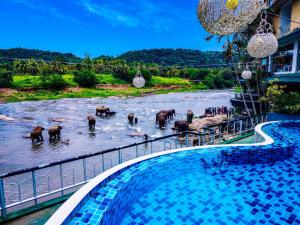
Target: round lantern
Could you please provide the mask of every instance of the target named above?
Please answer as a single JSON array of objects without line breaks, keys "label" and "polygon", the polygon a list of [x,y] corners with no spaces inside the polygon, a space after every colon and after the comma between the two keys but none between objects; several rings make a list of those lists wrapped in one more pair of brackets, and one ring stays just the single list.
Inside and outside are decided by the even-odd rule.
[{"label": "round lantern", "polygon": [[274,35],[273,32],[272,26],[271,24],[267,22],[267,14],[268,13],[264,12],[261,17],[261,21],[259,26],[257,29],[256,33],[250,40],[247,46],[247,50],[250,55],[255,58],[265,58],[275,53],[278,49],[278,41]]},{"label": "round lantern", "polygon": [[246,80],[250,79],[252,76],[252,72],[249,70],[247,69],[243,71],[241,75],[242,78]]},{"label": "round lantern", "polygon": [[254,21],[262,10],[266,8],[266,5],[263,0],[203,0],[199,0],[198,8],[197,13],[199,19],[203,27],[210,33],[218,35],[228,35],[233,33],[242,31],[250,24]]},{"label": "round lantern", "polygon": [[247,47],[247,50],[250,55],[255,58],[263,58],[268,57],[268,56],[273,54],[277,51],[278,47],[278,41],[274,35],[275,34],[269,33],[263,33],[261,34],[255,34],[250,40]]},{"label": "round lantern", "polygon": [[140,72],[139,70],[136,76],[133,80],[133,85],[137,88],[141,88],[145,86],[145,80]]}]

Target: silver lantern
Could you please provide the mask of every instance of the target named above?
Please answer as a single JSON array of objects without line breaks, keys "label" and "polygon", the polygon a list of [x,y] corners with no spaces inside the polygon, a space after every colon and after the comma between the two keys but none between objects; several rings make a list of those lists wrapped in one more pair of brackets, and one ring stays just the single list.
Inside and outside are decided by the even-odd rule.
[{"label": "silver lantern", "polygon": [[249,70],[247,69],[243,71],[241,75],[242,78],[246,80],[251,79],[252,75],[252,72]]},{"label": "silver lantern", "polygon": [[272,25],[271,24],[267,22],[267,14],[268,13],[264,12],[261,17],[261,21],[259,26],[257,29],[256,33],[250,40],[247,46],[247,50],[250,56],[254,57],[255,58],[265,58],[275,53],[278,49],[278,41],[273,33]]},{"label": "silver lantern", "polygon": [[254,21],[262,10],[266,8],[266,5],[263,0],[199,0],[198,8],[197,13],[199,19],[202,25],[209,33],[219,35],[228,35],[236,32],[240,32],[244,30],[250,24]]},{"label": "silver lantern", "polygon": [[134,79],[133,80],[133,85],[137,88],[141,88],[145,86],[145,80],[139,70],[138,72]]}]

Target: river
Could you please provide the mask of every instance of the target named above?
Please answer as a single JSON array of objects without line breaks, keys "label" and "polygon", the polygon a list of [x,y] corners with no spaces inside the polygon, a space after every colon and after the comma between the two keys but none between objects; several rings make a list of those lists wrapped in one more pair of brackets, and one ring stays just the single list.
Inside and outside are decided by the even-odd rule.
[{"label": "river", "polygon": [[[233,92],[229,90],[224,90],[220,91],[204,91],[192,93],[172,93],[160,95],[154,95],[142,97],[120,98],[113,97],[109,98],[66,99],[43,101],[0,104],[0,114],[14,118],[14,121],[0,121],[0,173],[9,172],[60,160],[88,153],[101,151],[115,147],[143,141],[143,137],[130,137],[130,133],[139,132],[147,134],[152,138],[158,137],[172,133],[173,121],[169,122],[166,128],[161,131],[155,124],[155,115],[157,111],[164,109],[176,109],[176,119],[184,119],[186,116],[186,111],[190,109],[197,115],[202,115],[206,107],[230,106],[230,98],[234,96]],[[109,107],[111,111],[117,111],[116,117],[106,118],[97,118],[96,127],[95,131],[89,131],[86,116],[89,115],[95,115],[95,108],[102,105]],[[42,144],[36,145],[32,145],[31,140],[25,138],[37,124],[46,128],[43,134],[45,140]],[[63,125],[61,140],[69,140],[69,145],[60,141],[49,142],[48,137],[47,128],[57,124]],[[130,125],[127,120],[127,115],[132,111],[139,119],[138,124]],[[62,119],[64,122],[56,123],[51,119]]]}]

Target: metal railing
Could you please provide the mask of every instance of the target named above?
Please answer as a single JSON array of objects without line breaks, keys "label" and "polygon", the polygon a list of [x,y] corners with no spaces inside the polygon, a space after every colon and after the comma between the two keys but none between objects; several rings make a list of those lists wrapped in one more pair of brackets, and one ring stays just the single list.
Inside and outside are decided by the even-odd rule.
[{"label": "metal railing", "polygon": [[255,115],[257,116],[236,119],[225,123],[218,124],[204,128],[198,132],[193,132],[189,131],[177,134],[170,135],[142,142],[115,148],[71,158],[57,162],[51,163],[0,175],[0,194],[1,220],[5,220],[9,214],[26,208],[33,207],[38,208],[39,205],[50,200],[65,196],[79,189],[80,187],[99,174],[117,165],[132,159],[149,154],[174,149],[194,146],[218,144],[230,139],[252,132],[257,124],[267,120],[266,115]]}]

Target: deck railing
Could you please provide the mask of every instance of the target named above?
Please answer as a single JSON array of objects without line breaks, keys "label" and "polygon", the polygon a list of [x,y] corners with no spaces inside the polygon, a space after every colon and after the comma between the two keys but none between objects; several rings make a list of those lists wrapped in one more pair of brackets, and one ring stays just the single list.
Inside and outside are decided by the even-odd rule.
[{"label": "deck railing", "polygon": [[193,132],[189,131],[157,138],[139,143],[119,147],[76,157],[27,169],[12,172],[0,175],[0,195],[1,217],[0,221],[6,220],[10,214],[20,210],[32,207],[38,209],[41,204],[54,199],[65,196],[79,189],[80,187],[99,174],[117,165],[132,159],[149,154],[173,149],[204,145],[218,144],[236,137],[253,132],[256,125],[267,120],[266,115],[256,115],[256,116],[237,119],[224,123],[204,128],[199,132]]}]

